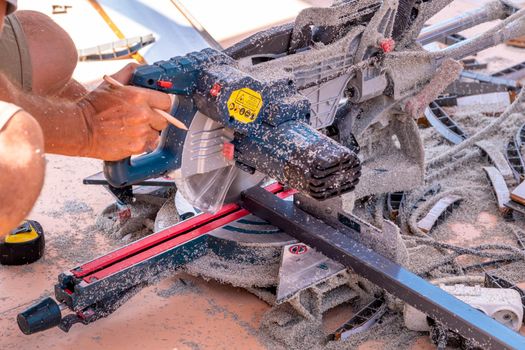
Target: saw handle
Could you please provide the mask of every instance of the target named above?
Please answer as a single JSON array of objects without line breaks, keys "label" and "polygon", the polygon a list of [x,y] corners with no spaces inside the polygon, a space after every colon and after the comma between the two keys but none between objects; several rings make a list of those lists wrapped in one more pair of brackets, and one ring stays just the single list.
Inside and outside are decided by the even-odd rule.
[{"label": "saw handle", "polygon": [[[108,182],[111,186],[119,188],[136,184],[147,179],[158,177],[163,175],[167,172],[179,169],[181,165],[181,150],[185,142],[187,131],[178,128],[170,124],[161,134],[161,140],[157,149],[152,152],[131,158],[131,157],[117,161],[105,161],[103,172]],[[186,96],[179,96],[177,105],[174,106],[170,114],[175,115],[184,124],[189,126],[196,111],[191,98]]]},{"label": "saw handle", "polygon": [[129,157],[125,159],[117,161],[108,161],[104,162],[104,175],[111,186],[119,188],[135,184],[146,179],[157,177],[162,175],[170,168],[169,165],[174,157],[166,147],[159,146],[156,150],[150,153],[134,158]]}]

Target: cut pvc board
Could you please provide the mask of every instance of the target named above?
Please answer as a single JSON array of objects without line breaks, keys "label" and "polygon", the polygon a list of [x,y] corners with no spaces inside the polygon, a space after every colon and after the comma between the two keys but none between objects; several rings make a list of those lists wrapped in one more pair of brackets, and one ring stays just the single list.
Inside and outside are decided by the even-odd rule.
[{"label": "cut pvc board", "polygon": [[512,191],[510,196],[512,200],[519,203],[523,205],[525,205],[525,182],[522,182],[517,188]]},{"label": "cut pvc board", "polygon": [[510,166],[505,157],[503,153],[491,143],[487,141],[478,141],[475,145],[481,149],[489,158],[490,160],[501,174],[506,181],[510,182],[514,182],[514,175]]},{"label": "cut pvc board", "polygon": [[503,213],[508,212],[508,208],[504,205],[510,200],[510,196],[509,191],[505,182],[505,180],[499,170],[494,167],[485,167],[483,168],[487,175],[492,185],[496,198],[498,205],[499,210]]},{"label": "cut pvc board", "polygon": [[468,96],[457,98],[457,106],[460,108],[473,108],[477,111],[485,113],[496,113],[503,112],[511,103],[510,96],[508,92],[495,92],[493,93],[484,94],[478,95]]},{"label": "cut pvc board", "polygon": [[423,232],[428,233],[442,216],[443,216],[450,207],[455,204],[460,202],[462,199],[460,196],[450,195],[439,200],[430,210],[427,215],[420,220],[417,224],[418,228],[422,230]]},{"label": "cut pvc board", "polygon": [[479,95],[467,96],[461,97],[457,99],[457,106],[471,106],[481,104],[510,104],[510,95],[506,92],[495,92],[493,93],[483,94]]}]

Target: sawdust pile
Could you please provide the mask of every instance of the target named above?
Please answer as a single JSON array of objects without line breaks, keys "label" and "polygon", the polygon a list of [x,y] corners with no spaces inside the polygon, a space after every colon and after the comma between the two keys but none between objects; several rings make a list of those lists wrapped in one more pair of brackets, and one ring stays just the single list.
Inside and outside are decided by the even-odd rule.
[{"label": "sawdust pile", "polygon": [[[174,205],[174,196],[169,191],[158,197],[151,195],[139,195],[133,203],[125,206],[114,203],[105,208],[103,212],[97,216],[96,224],[97,228],[114,240],[119,240],[125,243],[131,242],[144,237],[174,224],[179,221],[179,217]],[[128,215],[121,216],[129,209]]]},{"label": "sawdust pile", "polygon": [[[427,169],[425,184],[409,193],[404,206],[409,209],[421,198],[421,194],[433,186],[440,185],[442,194],[451,193],[460,194],[464,199],[460,206],[454,210],[446,220],[431,231],[430,236],[433,240],[461,247],[469,248],[489,243],[518,248],[515,232],[520,231],[525,217],[518,213],[514,213],[514,221],[505,220],[498,210],[492,187],[482,167],[492,165],[476,146],[472,146],[460,152],[444,165]],[[411,332],[405,328],[400,314],[391,313],[384,316],[381,323],[374,326],[370,331],[352,336],[348,340],[340,342],[326,341],[326,334],[319,334],[319,324],[299,321],[280,309],[281,317],[272,316],[281,321],[271,323],[263,321],[262,336],[265,342],[273,349],[304,349],[305,343],[311,349],[354,349],[366,340],[377,340],[386,349],[407,348],[421,337],[423,333]],[[495,259],[470,256],[462,256],[451,260],[451,250],[442,250],[415,240],[406,224],[413,211],[407,211],[402,219],[404,236],[410,255],[409,268],[429,280],[443,277],[461,275],[482,275],[484,271],[480,269],[467,271],[460,268]],[[525,122],[525,115],[515,112],[494,132],[487,136],[484,140],[503,152],[508,141]],[[454,119],[469,135],[473,135],[495,121],[498,116],[461,111]],[[427,159],[432,159],[450,150],[453,146],[445,140],[432,128],[421,129]],[[496,264],[495,268],[486,269],[516,284],[525,281],[525,263],[522,257],[517,257],[513,262]],[[292,333],[282,334],[282,327],[287,321],[301,323]],[[501,252],[487,249],[488,254],[500,254]],[[435,198],[430,198],[427,207],[436,202]]]},{"label": "sawdust pile", "polygon": [[[427,180],[424,188],[419,189],[419,191],[434,184],[440,183],[443,192],[458,193],[464,198],[463,203],[452,214],[447,220],[452,223],[457,222],[466,223],[460,226],[445,224],[438,226],[431,232],[431,236],[438,241],[455,244],[465,247],[470,247],[484,243],[495,243],[506,244],[518,248],[514,231],[519,230],[524,218],[520,213],[514,213],[515,221],[507,222],[498,211],[496,202],[491,185],[482,167],[491,165],[488,159],[483,156],[477,147],[473,146],[466,149],[444,165],[429,169],[426,176]],[[511,115],[495,132],[487,136],[485,140],[503,153],[506,144],[515,134],[518,128],[525,122],[525,118],[523,114],[516,113]],[[426,129],[421,132],[425,144],[427,159],[432,159],[444,153],[452,147],[432,129]],[[458,115],[454,118],[468,134],[473,135],[494,121],[494,117],[476,113],[468,115]],[[515,262],[497,270],[506,270],[517,264],[522,267],[522,271],[508,276],[516,283],[525,280],[525,264],[521,262]],[[448,272],[438,270],[431,272],[430,277],[440,277]],[[424,264],[424,260],[418,262],[414,253],[411,257],[414,267],[418,264]],[[425,248],[433,252],[438,259],[444,255],[433,248]],[[465,259],[461,264],[480,262],[479,259]],[[413,195],[408,197],[408,205],[412,202],[417,195]],[[426,265],[436,263],[427,260]]]}]

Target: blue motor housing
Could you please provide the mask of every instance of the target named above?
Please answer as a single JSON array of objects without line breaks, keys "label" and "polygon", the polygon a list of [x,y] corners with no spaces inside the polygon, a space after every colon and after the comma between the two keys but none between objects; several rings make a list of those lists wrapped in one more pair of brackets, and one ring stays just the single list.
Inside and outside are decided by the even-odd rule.
[{"label": "blue motor housing", "polygon": [[[171,113],[189,126],[197,110],[234,132],[234,158],[237,166],[248,172],[259,171],[288,186],[319,200],[330,198],[353,190],[360,176],[360,163],[355,151],[345,147],[308,125],[310,106],[308,99],[297,93],[292,79],[283,79],[261,82],[237,68],[236,61],[214,49],[205,50],[138,68],[132,80],[134,85],[179,95],[179,104]],[[158,149],[149,154],[117,162],[106,162],[104,172],[109,183],[116,187],[126,186],[180,168],[182,149],[187,133],[170,125],[162,134],[162,139]]]},{"label": "blue motor housing", "polygon": [[236,138],[234,142],[236,151],[235,158],[241,164],[250,166],[287,185],[318,200],[324,200],[353,190],[358,182],[360,174],[360,163],[354,152],[343,146],[314,129],[306,123],[298,121],[290,121],[275,127],[261,128],[249,136]]}]

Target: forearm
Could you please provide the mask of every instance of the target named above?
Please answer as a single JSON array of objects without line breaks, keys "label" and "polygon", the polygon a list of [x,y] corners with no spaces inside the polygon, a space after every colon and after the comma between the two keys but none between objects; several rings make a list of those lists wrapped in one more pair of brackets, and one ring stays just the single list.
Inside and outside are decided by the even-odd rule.
[{"label": "forearm", "polygon": [[62,91],[58,94],[58,97],[70,101],[77,101],[84,97],[84,96],[88,94],[88,90],[81,84],[72,78],[66,85]]},{"label": "forearm", "polygon": [[[167,125],[167,121],[156,110],[170,111],[172,101],[168,94],[152,90],[129,86],[114,87],[104,83],[78,100],[74,99],[69,101],[59,98],[42,97],[22,92],[11,84],[5,77],[0,76],[0,99],[17,105],[31,113],[41,126],[45,139],[45,151],[62,155],[90,157],[111,161],[120,160],[136,154],[140,154],[155,148],[159,141],[159,134]],[[112,76],[122,84],[128,83],[137,65],[128,65]],[[76,90],[81,94],[84,92]]]},{"label": "forearm", "polygon": [[39,124],[44,135],[44,142],[45,152],[73,156],[86,156],[89,144],[89,138],[88,127],[82,109],[79,104],[61,99],[55,99],[37,96],[20,90],[8,81],[4,76],[0,75],[0,99],[18,105],[34,117]]}]

